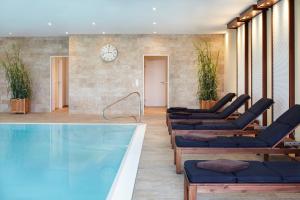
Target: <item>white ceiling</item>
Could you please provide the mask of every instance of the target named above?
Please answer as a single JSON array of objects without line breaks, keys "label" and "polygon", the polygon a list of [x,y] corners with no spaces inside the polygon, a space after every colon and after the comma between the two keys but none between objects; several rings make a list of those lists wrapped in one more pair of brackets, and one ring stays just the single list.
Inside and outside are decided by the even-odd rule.
[{"label": "white ceiling", "polygon": [[[237,15],[248,6],[256,2],[256,0],[0,0],[1,11],[0,12],[0,36],[59,36],[66,35],[66,31],[70,34],[100,34],[104,32],[108,34],[151,34],[156,31],[159,34],[192,34],[215,33],[224,32],[226,29],[226,23]],[[48,26],[48,22],[52,22],[52,26]],[[97,25],[91,25],[94,21]],[[158,22],[154,26],[153,22]],[[157,10],[153,11],[154,6]]]}]

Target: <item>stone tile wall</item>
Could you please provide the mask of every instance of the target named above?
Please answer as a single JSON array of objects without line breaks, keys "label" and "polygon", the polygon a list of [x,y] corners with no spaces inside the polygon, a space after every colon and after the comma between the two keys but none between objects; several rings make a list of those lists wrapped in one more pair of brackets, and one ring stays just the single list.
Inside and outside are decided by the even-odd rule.
[{"label": "stone tile wall", "polygon": [[[223,81],[224,69],[224,34],[218,35],[73,35],[68,38],[64,37],[18,38],[0,38],[0,57],[4,55],[5,50],[13,44],[19,45],[22,51],[22,57],[31,74],[33,86],[32,109],[33,112],[48,112],[50,109],[50,56],[60,56],[69,54],[70,86],[69,92],[71,113],[83,113],[100,114],[104,106],[133,91],[140,91],[143,95],[143,55],[169,55],[169,106],[181,106],[198,107],[198,102],[196,94],[197,90],[197,75],[196,63],[197,55],[194,46],[195,43],[207,41],[211,44],[214,52],[220,51],[218,74],[219,80],[219,94],[223,92],[224,85]],[[133,97],[110,110],[109,113],[120,114],[137,113],[137,99]],[[108,63],[103,62],[100,56],[100,50],[102,46],[109,43],[117,47],[119,53],[118,57],[114,62]],[[0,71],[0,112],[5,112],[9,111],[9,97],[7,93],[5,78],[3,71]],[[136,78],[139,82],[139,87],[135,86]]]},{"label": "stone tile wall", "polygon": [[[218,74],[219,80],[219,93],[223,93],[224,57],[224,34],[218,35],[89,35],[75,35],[69,37],[70,75],[70,112],[75,113],[100,113],[104,106],[110,104],[115,100],[133,91],[138,91],[143,93],[143,55],[169,55],[169,106],[181,106],[198,107],[197,92],[197,73],[196,62],[197,56],[194,44],[200,42],[208,41],[211,45],[214,52],[220,51]],[[103,62],[100,56],[100,51],[101,47],[109,43],[113,45],[118,49],[118,58],[114,61],[109,63]],[[137,111],[137,100],[133,98],[109,110],[114,114],[132,113]],[[138,87],[134,86],[136,78],[140,83]]]},{"label": "stone tile wall", "polygon": [[[50,112],[50,56],[57,56],[68,55],[68,37],[38,37],[36,38],[0,38],[0,57],[3,57],[5,55],[5,51],[9,48],[14,44],[18,45],[21,50],[21,55],[30,73],[32,81],[32,88],[33,92],[31,108],[33,112]],[[0,69],[0,112],[9,112],[9,101],[10,97],[7,93],[7,86],[3,70]]]}]

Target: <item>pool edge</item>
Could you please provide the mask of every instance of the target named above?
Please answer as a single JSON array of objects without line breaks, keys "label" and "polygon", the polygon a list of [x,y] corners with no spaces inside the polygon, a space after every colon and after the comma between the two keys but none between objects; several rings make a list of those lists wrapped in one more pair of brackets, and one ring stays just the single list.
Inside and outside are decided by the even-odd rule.
[{"label": "pool edge", "polygon": [[146,124],[138,124],[135,131],[131,141],[125,154],[122,160],[120,167],[112,185],[106,200],[131,200],[132,198],[136,177],[138,170],[139,162],[142,150],[143,143],[146,130]]}]

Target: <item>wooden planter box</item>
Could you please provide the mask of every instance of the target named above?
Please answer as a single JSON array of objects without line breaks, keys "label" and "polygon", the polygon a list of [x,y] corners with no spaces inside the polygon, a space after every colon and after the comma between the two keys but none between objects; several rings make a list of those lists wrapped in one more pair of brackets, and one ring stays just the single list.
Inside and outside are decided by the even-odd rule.
[{"label": "wooden planter box", "polygon": [[203,109],[209,109],[213,106],[215,105],[216,101],[212,100],[201,100],[200,103],[200,108]]},{"label": "wooden planter box", "polygon": [[11,113],[20,113],[25,114],[29,112],[30,108],[30,100],[28,99],[11,99],[10,101],[11,109]]}]

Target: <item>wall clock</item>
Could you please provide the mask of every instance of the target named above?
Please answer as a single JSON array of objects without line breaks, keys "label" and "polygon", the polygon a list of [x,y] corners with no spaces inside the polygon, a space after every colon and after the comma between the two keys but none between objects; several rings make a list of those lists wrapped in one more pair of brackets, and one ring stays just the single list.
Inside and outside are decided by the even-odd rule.
[{"label": "wall clock", "polygon": [[118,55],[118,51],[117,51],[116,47],[112,46],[114,45],[108,44],[106,45],[101,48],[101,53],[100,51],[101,57],[102,59],[107,62],[110,62],[116,59]]}]

